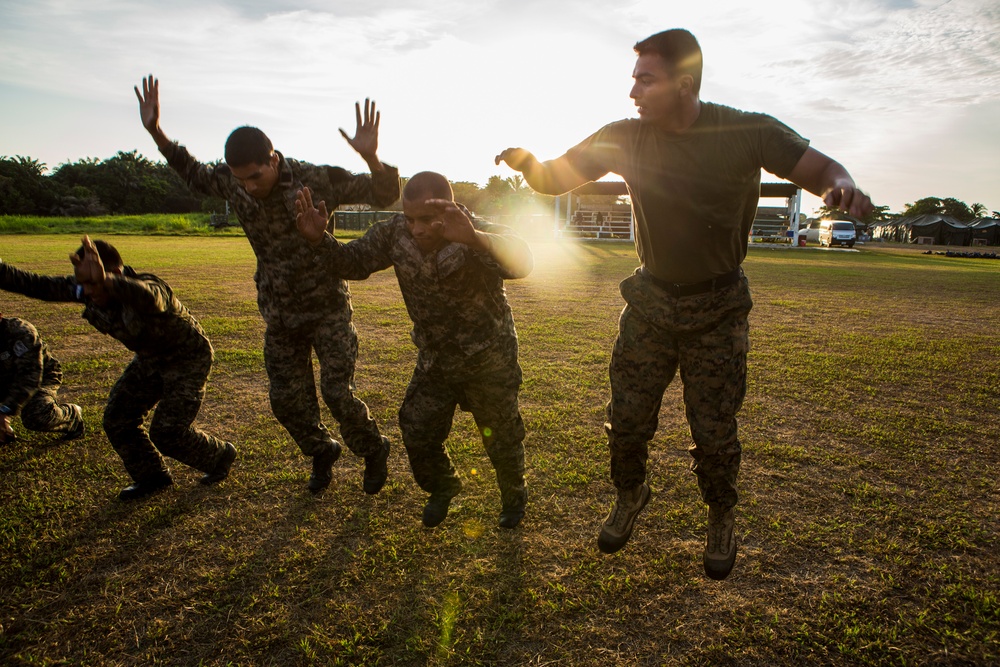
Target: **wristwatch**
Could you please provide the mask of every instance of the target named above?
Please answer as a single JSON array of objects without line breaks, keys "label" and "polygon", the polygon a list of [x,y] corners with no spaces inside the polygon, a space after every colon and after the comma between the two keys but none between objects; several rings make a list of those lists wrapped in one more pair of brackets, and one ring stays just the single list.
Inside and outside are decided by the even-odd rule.
[{"label": "wristwatch", "polygon": [[0,404],[0,414],[7,416],[13,414],[13,409],[5,404]]}]

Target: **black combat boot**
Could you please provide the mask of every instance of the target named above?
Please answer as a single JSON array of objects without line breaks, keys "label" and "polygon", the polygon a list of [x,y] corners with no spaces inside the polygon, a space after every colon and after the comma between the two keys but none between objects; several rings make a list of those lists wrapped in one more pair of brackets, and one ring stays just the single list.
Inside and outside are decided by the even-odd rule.
[{"label": "black combat boot", "polygon": [[161,473],[160,475],[152,478],[136,482],[120,491],[118,495],[119,500],[124,501],[131,501],[147,497],[154,494],[163,489],[172,485],[173,481],[169,473]]},{"label": "black combat boot", "polygon": [[498,523],[499,527],[507,529],[513,529],[517,527],[525,515],[525,510],[527,498],[527,492],[526,488],[513,500],[508,500],[504,503],[500,514]]},{"label": "black combat boot", "polygon": [[312,493],[318,493],[327,488],[332,481],[332,467],[339,457],[341,452],[341,444],[334,440],[329,447],[322,452],[313,456],[312,474],[307,487]]},{"label": "black combat boot", "polygon": [[218,483],[227,478],[237,455],[235,447],[231,443],[227,443],[221,457],[212,470],[208,472],[200,478],[199,482],[204,485],[210,485]]},{"label": "black combat boot", "polygon": [[447,516],[449,509],[451,499],[459,493],[461,489],[461,483],[457,478],[453,478],[452,480],[441,485],[441,488],[431,494],[423,510],[422,519],[423,525],[429,528],[435,527],[441,524]]},{"label": "black combat boot", "polygon": [[386,482],[388,473],[387,464],[387,460],[390,450],[390,442],[387,437],[382,436],[380,450],[376,453],[365,457],[365,467],[363,481],[363,488],[366,493],[371,495],[376,494],[380,491]]}]

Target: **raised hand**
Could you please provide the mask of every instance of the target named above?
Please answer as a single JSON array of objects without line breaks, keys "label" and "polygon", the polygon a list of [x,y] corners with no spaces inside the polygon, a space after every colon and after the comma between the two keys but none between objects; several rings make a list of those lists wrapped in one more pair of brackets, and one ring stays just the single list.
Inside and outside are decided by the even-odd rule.
[{"label": "raised hand", "polygon": [[428,199],[423,203],[427,206],[433,207],[438,211],[439,219],[432,224],[440,229],[442,238],[450,242],[461,243],[476,248],[483,249],[487,247],[485,240],[477,231],[468,217],[453,201],[442,199]]},{"label": "raised hand", "polygon": [[152,134],[158,129],[159,125],[160,112],[159,103],[158,81],[151,74],[142,80],[142,88],[141,93],[138,86],[133,87],[139,102],[140,115],[143,126]]},{"label": "raised hand", "polygon": [[319,201],[318,208],[313,204],[311,190],[305,187],[296,194],[295,206],[296,212],[296,226],[300,234],[311,243],[316,244],[322,240],[327,225],[328,217],[325,201]]},{"label": "raised hand", "polygon": [[356,102],[356,124],[355,137],[350,137],[341,127],[339,131],[352,148],[362,156],[369,164],[373,161],[377,162],[378,132],[380,121],[380,112],[376,112],[376,103],[366,98],[363,119],[360,104]]},{"label": "raised hand", "polygon": [[85,235],[82,240],[83,252],[82,256],[72,252],[69,256],[74,267],[74,271],[77,283],[84,286],[103,285],[106,278],[106,272],[98,252],[89,237]]}]

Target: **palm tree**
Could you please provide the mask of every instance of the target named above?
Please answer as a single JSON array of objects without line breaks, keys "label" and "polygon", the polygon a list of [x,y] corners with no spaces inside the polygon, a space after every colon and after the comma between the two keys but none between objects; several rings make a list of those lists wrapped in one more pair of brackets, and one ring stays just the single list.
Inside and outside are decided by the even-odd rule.
[{"label": "palm tree", "polygon": [[522,190],[529,189],[521,174],[516,174],[503,180],[511,187],[515,194],[519,194]]},{"label": "palm tree", "polygon": [[40,177],[47,168],[45,164],[40,162],[36,159],[19,155],[15,156],[17,164],[29,174],[36,177]]}]

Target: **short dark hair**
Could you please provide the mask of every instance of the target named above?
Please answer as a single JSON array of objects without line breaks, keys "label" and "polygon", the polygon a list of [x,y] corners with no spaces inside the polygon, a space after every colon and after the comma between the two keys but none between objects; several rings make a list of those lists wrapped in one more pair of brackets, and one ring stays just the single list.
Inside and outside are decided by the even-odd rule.
[{"label": "short dark hair", "polygon": [[692,33],[683,29],[672,29],[657,33],[638,42],[634,46],[635,52],[639,55],[654,53],[659,55],[675,73],[692,75],[693,80],[693,92],[698,93],[701,85],[703,62],[702,52],[699,43]]},{"label": "short dark hair", "polygon": [[268,163],[273,152],[273,147],[269,138],[259,128],[248,126],[244,126],[234,129],[226,141],[225,150],[225,161],[229,166],[241,167],[252,164],[263,165]]},{"label": "short dark hair", "polygon": [[[111,270],[124,267],[124,263],[120,254],[115,247],[103,240],[93,240],[92,242],[97,251],[105,270]],[[76,252],[76,255],[81,258],[84,256],[84,247],[82,244]]]},{"label": "short dark hair", "polygon": [[442,175],[436,172],[424,171],[413,175],[407,182],[403,189],[402,200],[413,202],[431,198],[442,199],[453,201],[454,197],[452,188],[448,180]]}]

